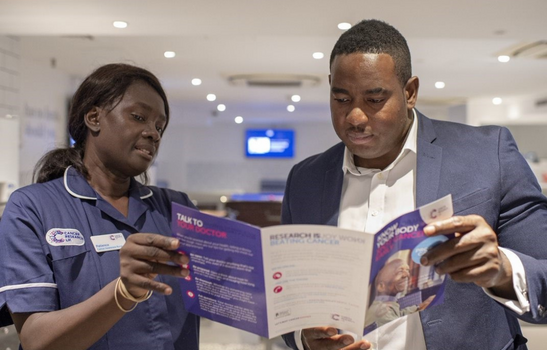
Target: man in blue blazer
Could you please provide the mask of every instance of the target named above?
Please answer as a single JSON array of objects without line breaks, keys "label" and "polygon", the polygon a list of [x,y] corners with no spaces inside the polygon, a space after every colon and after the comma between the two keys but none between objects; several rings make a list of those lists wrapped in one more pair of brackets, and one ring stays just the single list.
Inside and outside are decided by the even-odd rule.
[{"label": "man in blue blazer", "polygon": [[475,127],[429,119],[414,109],[419,86],[418,78],[411,76],[410,53],[404,37],[394,28],[382,21],[364,20],[342,35],[333,49],[330,62],[331,112],[333,126],[342,142],[321,154],[308,158],[294,167],[288,177],[283,206],[282,221],[286,224],[319,224],[332,225],[374,233],[393,218],[449,194],[453,195],[454,218],[430,225],[423,230],[428,235],[455,233],[455,237],[430,251],[421,260],[422,265],[435,265],[437,272],[447,276],[444,303],[401,319],[378,329],[373,339],[355,341],[353,336],[331,327],[318,327],[284,335],[287,345],[294,349],[328,350],[341,349],[437,350],[464,349],[526,349],[526,339],[522,336],[517,318],[534,323],[547,323],[547,202],[534,176],[507,129],[500,127]]}]

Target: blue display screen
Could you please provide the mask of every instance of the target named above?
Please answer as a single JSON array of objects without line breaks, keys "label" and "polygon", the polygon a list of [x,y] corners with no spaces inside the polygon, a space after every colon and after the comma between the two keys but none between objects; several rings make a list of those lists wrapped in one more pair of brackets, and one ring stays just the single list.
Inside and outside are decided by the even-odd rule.
[{"label": "blue display screen", "polygon": [[290,158],[294,157],[294,134],[295,136],[294,130],[286,129],[248,129],[246,132],[245,142],[246,156],[253,158]]}]

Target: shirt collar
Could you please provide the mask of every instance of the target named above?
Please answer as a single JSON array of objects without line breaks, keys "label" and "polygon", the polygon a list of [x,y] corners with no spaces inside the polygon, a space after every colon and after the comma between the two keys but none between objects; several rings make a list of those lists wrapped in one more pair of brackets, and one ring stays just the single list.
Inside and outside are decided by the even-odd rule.
[{"label": "shirt collar", "polygon": [[[64,184],[66,191],[74,197],[89,200],[97,200],[97,193],[89,184],[83,175],[82,175],[75,169],[71,166],[66,168],[64,175]],[[153,196],[153,192],[148,187],[143,185],[134,179],[132,177],[130,185],[129,194],[130,195],[134,194],[143,199]]]},{"label": "shirt collar", "polygon": [[[390,170],[403,156],[409,152],[417,153],[417,124],[418,126],[416,110],[413,108],[413,119],[410,130],[406,138],[405,142],[401,151],[397,157],[385,170]],[[363,172],[363,168],[358,168],[355,164],[354,160],[354,156],[346,146],[345,148],[342,169],[345,175],[348,172],[354,175],[363,175],[379,170],[375,169],[366,169]]]}]

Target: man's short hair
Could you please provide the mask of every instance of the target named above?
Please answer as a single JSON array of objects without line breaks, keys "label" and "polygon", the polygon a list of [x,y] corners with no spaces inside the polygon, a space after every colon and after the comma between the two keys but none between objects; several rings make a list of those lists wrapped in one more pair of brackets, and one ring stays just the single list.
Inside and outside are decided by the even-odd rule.
[{"label": "man's short hair", "polygon": [[391,56],[394,62],[396,74],[403,88],[412,75],[410,52],[406,40],[399,31],[390,25],[382,21],[372,19],[362,21],[352,27],[340,36],[331,53],[329,67],[331,67],[335,57],[338,55],[345,55],[355,53],[387,54]]}]

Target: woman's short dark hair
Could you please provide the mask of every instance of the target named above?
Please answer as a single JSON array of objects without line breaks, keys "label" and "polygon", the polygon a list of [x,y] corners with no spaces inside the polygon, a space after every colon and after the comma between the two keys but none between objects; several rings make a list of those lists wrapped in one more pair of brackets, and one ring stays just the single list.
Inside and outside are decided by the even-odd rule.
[{"label": "woman's short dark hair", "polygon": [[399,31],[390,25],[382,21],[372,19],[362,21],[352,27],[340,36],[331,53],[329,67],[331,67],[335,57],[338,55],[345,55],[355,53],[363,53],[386,54],[390,55],[394,62],[396,74],[403,88],[412,75],[410,50],[405,39]]},{"label": "woman's short dark hair", "polygon": [[85,176],[89,175],[83,163],[84,150],[88,132],[84,117],[93,107],[113,109],[120,102],[128,88],[136,82],[144,82],[154,89],[163,100],[166,114],[166,128],[169,121],[169,107],[166,95],[158,79],[148,70],[128,64],[117,63],[101,66],[88,76],[78,88],[71,101],[68,122],[68,132],[75,143],[73,148],[60,148],[49,152],[42,157],[35,167],[34,174],[34,180],[39,183],[48,181],[62,176],[67,166],[72,166]]}]

